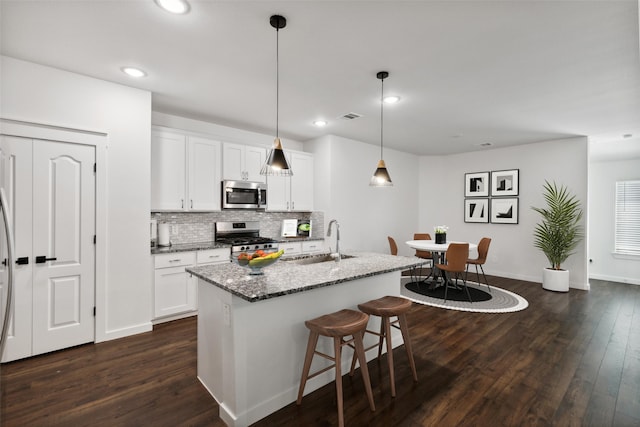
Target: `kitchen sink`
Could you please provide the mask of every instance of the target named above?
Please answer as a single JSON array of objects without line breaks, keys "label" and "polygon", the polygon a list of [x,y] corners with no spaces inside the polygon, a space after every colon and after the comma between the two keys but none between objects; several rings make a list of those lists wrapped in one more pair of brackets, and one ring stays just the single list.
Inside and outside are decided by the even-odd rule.
[{"label": "kitchen sink", "polygon": [[[292,258],[287,259],[283,258],[279,261],[291,264],[300,265],[304,265],[321,263],[326,262],[335,262],[335,259],[329,254],[321,254],[323,255],[308,256],[304,257]],[[342,260],[352,258],[355,256],[342,254],[340,258]]]}]

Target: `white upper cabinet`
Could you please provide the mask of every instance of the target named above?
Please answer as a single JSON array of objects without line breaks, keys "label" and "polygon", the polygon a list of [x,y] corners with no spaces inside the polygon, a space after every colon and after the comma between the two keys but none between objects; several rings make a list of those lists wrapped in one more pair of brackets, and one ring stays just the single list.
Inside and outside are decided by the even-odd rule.
[{"label": "white upper cabinet", "polygon": [[285,151],[291,167],[293,171],[293,176],[287,177],[269,176],[267,182],[268,186],[267,201],[268,210],[273,211],[313,211],[313,192],[314,158],[312,154],[300,152],[289,151]]},{"label": "white upper cabinet", "polygon": [[313,206],[314,194],[313,190],[314,184],[314,158],[312,154],[307,153],[291,152],[291,165],[294,175],[290,177],[290,181],[291,191],[290,189],[291,210],[300,211],[313,211]]},{"label": "white upper cabinet", "polygon": [[186,136],[172,133],[153,131],[151,147],[151,210],[183,210],[186,196]]},{"label": "white upper cabinet", "polygon": [[219,142],[197,137],[188,137],[188,142],[187,149],[189,158],[188,167],[188,196],[189,204],[188,209],[192,211],[207,211],[220,210],[221,196],[220,198],[221,182],[220,166],[221,162],[220,155],[220,144]]},{"label": "white upper cabinet", "polygon": [[152,134],[151,155],[151,209],[155,211],[211,211],[220,210],[220,159],[221,155],[220,142],[167,130],[154,130]]},{"label": "white upper cabinet", "polygon": [[222,177],[226,180],[265,182],[265,177],[260,174],[260,170],[266,159],[266,149],[261,147],[224,142],[223,145],[223,168]]}]

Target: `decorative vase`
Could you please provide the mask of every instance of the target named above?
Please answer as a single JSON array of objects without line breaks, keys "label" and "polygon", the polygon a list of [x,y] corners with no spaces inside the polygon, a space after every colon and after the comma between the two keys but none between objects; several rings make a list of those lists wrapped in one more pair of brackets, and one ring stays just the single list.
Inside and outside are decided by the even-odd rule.
[{"label": "decorative vase", "polygon": [[435,243],[438,244],[445,244],[446,242],[446,233],[436,233],[435,236]]},{"label": "decorative vase", "polygon": [[549,268],[545,268],[543,271],[543,280],[542,285],[543,289],[549,290],[557,292],[569,292],[569,270],[556,270]]}]

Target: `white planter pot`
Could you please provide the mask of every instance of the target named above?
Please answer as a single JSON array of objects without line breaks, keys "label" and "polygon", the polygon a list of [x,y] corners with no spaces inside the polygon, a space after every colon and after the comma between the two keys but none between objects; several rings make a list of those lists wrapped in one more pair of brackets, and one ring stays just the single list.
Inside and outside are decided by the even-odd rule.
[{"label": "white planter pot", "polygon": [[569,292],[569,270],[556,270],[548,268],[543,269],[543,281],[542,283],[543,289],[559,292]]}]

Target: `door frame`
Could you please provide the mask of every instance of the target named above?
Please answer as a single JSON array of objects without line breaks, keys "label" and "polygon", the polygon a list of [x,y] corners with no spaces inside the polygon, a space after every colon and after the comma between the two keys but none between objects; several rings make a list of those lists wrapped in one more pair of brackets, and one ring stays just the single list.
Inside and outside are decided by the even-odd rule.
[{"label": "door frame", "polygon": [[0,134],[26,138],[47,140],[92,146],[95,147],[95,159],[97,170],[95,180],[95,225],[96,229],[95,260],[95,302],[96,312],[94,326],[94,342],[102,342],[108,339],[106,332],[106,286],[107,280],[106,255],[107,217],[106,164],[108,144],[108,134],[103,132],[54,126],[52,125],[36,123],[0,118]]}]

